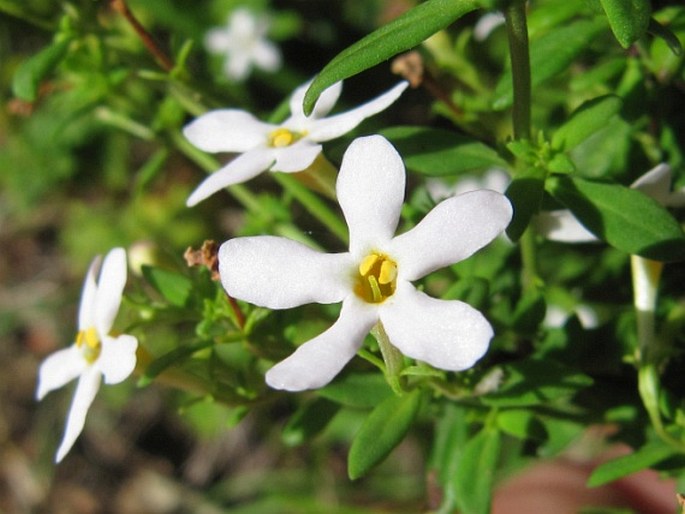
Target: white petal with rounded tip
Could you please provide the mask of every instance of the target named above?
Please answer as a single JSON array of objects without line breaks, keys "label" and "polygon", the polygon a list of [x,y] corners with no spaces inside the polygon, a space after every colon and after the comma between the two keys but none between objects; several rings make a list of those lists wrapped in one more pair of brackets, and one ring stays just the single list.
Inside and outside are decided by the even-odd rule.
[{"label": "white petal with rounded tip", "polygon": [[300,346],[292,355],[269,370],[266,374],[266,383],[276,389],[295,391],[319,388],[329,383],[354,356],[362,344],[365,336],[377,321],[377,309],[369,304],[364,304],[351,297],[344,301],[339,318],[330,328],[318,336]]},{"label": "white petal with rounded tip", "polygon": [[271,171],[291,173],[302,171],[309,167],[316,158],[321,152],[322,146],[303,139],[291,146],[282,148],[272,149],[276,158],[276,162],[270,167]]},{"label": "white petal with rounded tip", "polygon": [[230,46],[231,42],[231,37],[224,28],[215,28],[217,29],[212,29],[207,32],[204,38],[204,44],[208,51],[212,53],[225,53]]},{"label": "white petal with rounded tip", "polygon": [[502,194],[487,190],[480,190],[462,194],[445,200],[432,209],[416,227],[397,237],[389,244],[387,252],[398,262],[398,272],[401,279],[412,281],[420,278],[433,271],[460,261],[468,257],[491,241],[506,228],[512,217],[513,209],[508,199]]},{"label": "white petal with rounded tip", "polygon": [[382,245],[391,239],[397,227],[404,198],[405,180],[405,168],[400,156],[391,144],[382,136],[370,136],[356,139],[351,143],[344,155],[337,181],[337,196],[350,231],[350,251],[358,258],[363,257],[362,253],[372,250],[375,246]]},{"label": "white petal with rounded tip", "polygon": [[59,350],[55,352],[46,358],[41,365],[38,372],[38,385],[36,393],[36,399],[41,400],[47,393],[62,387],[75,378],[80,375],[87,366],[86,360],[84,359],[80,350],[76,345],[71,345],[70,347]]},{"label": "white petal with rounded tip", "polygon": [[[246,79],[252,67],[252,60],[250,54],[243,52],[231,52],[229,57],[225,60],[223,68],[225,73],[228,78],[239,82]],[[214,150],[217,151],[228,151],[226,150]]]},{"label": "white petal with rounded tip", "polygon": [[115,338],[111,337],[105,338],[102,342],[101,352],[96,364],[104,376],[105,383],[110,384],[117,384],[129,377],[135,368],[136,362],[136,352],[138,341],[134,336],[124,334]]},{"label": "white petal with rounded tip", "polygon": [[534,222],[537,231],[546,238],[552,241],[568,243],[584,243],[597,242],[600,240],[576,219],[570,210],[564,209],[550,211],[542,211],[535,217]]},{"label": "white petal with rounded tip", "polygon": [[281,54],[277,47],[268,41],[260,41],[254,46],[252,57],[256,65],[263,70],[271,72],[278,70],[281,65]]},{"label": "white petal with rounded tip", "polygon": [[207,152],[245,152],[266,143],[269,133],[278,127],[259,120],[249,113],[241,110],[231,109],[211,111],[199,117],[184,127],[183,134],[195,147]]},{"label": "white petal with rounded tip", "polygon": [[352,290],[354,266],[351,256],[347,253],[339,254],[327,254],[318,252],[298,242],[276,236],[257,236],[232,239],[221,245],[219,252],[219,270],[222,284],[230,296],[258,305],[274,309],[284,309],[311,303],[334,303],[342,301]]},{"label": "white petal with rounded tip", "polygon": [[95,324],[101,339],[105,337],[110,331],[121,304],[123,291],[127,280],[127,272],[126,253],[123,248],[114,248],[106,256],[103,262],[98,282],[95,304]]},{"label": "white petal with rounded tip", "polygon": [[67,419],[65,431],[64,435],[56,456],[56,462],[60,462],[73,445],[73,444],[80,434],[83,428],[88,410],[100,386],[101,375],[97,368],[89,366],[80,377],[74,395]]},{"label": "white petal with rounded tip", "polygon": [[647,172],[636,180],[630,187],[641,191],[647,195],[658,201],[661,205],[665,205],[671,192],[671,185],[672,175],[670,166],[665,163],[661,163]]},{"label": "white petal with rounded tip", "polygon": [[492,327],[480,312],[463,302],[434,299],[417,290],[408,282],[400,282],[393,297],[380,306],[379,311],[380,319],[391,343],[405,355],[427,363],[439,369],[454,371],[466,369],[474,365],[486,352],[493,334]]},{"label": "white petal with rounded tip", "polygon": [[96,314],[96,301],[97,289],[96,278],[98,269],[102,260],[101,256],[97,256],[91,263],[85,277],[80,302],[78,320],[78,326],[80,330],[89,328],[95,326]]},{"label": "white petal with rounded tip", "polygon": [[404,81],[396,85],[390,90],[376,98],[358,107],[346,112],[329,117],[311,121],[309,128],[309,137],[314,141],[321,142],[330,140],[338,137],[348,132],[353,129],[365,119],[386,109],[395,102],[408,86],[408,82]]},{"label": "white petal with rounded tip", "polygon": [[222,168],[211,174],[195,189],[186,202],[187,206],[191,207],[210,196],[214,193],[228,186],[244,182],[269,169],[275,160],[275,155],[273,150],[265,148],[259,148],[240,155],[227,164]]}]

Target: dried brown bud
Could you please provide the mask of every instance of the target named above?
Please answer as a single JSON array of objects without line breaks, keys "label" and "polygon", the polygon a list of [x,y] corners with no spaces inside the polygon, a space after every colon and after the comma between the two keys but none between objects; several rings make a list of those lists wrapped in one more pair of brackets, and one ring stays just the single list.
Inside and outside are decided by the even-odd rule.
[{"label": "dried brown bud", "polygon": [[401,76],[409,82],[412,88],[416,88],[421,85],[424,77],[424,65],[422,55],[417,51],[411,51],[397,57],[392,61],[391,70],[393,73]]},{"label": "dried brown bud", "polygon": [[189,246],[184,253],[184,258],[189,267],[198,266],[205,266],[211,271],[213,280],[219,280],[218,264],[218,252],[219,246],[214,240],[206,240],[200,249],[196,250]]}]

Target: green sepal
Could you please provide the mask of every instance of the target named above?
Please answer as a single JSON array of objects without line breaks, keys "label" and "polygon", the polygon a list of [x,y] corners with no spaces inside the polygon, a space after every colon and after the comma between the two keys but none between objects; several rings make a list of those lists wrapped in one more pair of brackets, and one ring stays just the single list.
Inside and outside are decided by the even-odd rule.
[{"label": "green sepal", "polygon": [[339,81],[357,74],[419,44],[435,33],[445,28],[462,16],[478,7],[478,2],[471,0],[427,0],[345,49],[328,63],[313,81],[305,95],[303,105],[305,114],[310,115],[316,101],[325,89]]},{"label": "green sepal", "polygon": [[677,261],[685,259],[685,235],[679,224],[668,211],[656,201],[639,191],[621,185],[594,181],[576,177],[560,176],[547,179],[547,188],[551,195],[569,209],[580,222],[598,237],[615,247],[627,253],[661,261]]},{"label": "green sepal", "polygon": [[348,474],[351,479],[356,479],[364,475],[383,460],[402,441],[409,430],[418,412],[421,402],[421,394],[418,389],[401,396],[393,396],[388,398],[372,410],[353,439],[348,458]]}]

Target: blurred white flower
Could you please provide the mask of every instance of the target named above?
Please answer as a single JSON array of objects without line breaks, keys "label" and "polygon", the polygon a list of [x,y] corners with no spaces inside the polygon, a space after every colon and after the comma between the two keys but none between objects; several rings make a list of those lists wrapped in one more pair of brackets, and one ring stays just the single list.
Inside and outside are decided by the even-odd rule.
[{"label": "blurred white flower", "polygon": [[408,82],[401,82],[384,94],[356,108],[333,116],[325,117],[334,106],[342,90],[342,83],[338,82],[324,91],[318,99],[310,116],[305,116],[302,105],[309,82],[297,88],[290,100],[291,116],[279,125],[262,122],[246,111],[234,109],[216,110],[202,115],[184,128],[184,135],[193,145],[207,152],[237,152],[242,153],[222,168],[205,179],[191,195],[187,201],[187,206],[193,206],[222,188],[248,180],[265,171],[293,173],[305,170],[312,163],[322,150],[321,142],[336,138],[352,130],[365,119],[389,107],[408,86]]},{"label": "blurred white flower", "polygon": [[267,383],[274,388],[294,391],[321,387],[333,379],[356,353],[370,329],[380,321],[392,344],[407,356],[444,370],[461,370],[471,367],[486,351],[493,334],[492,327],[480,312],[463,302],[433,299],[417,289],[410,283],[438,269],[465,259],[490,242],[506,227],[512,217],[512,207],[507,198],[493,191],[477,191],[450,198],[437,205],[415,228],[394,238],[403,203],[406,177],[402,160],[390,143],[381,136],[370,136],[354,140],[344,155],[337,183],[337,195],[350,231],[349,252],[326,255],[292,240],[269,235],[231,239],[222,245],[219,252],[220,273],[223,286],[231,296],[272,309],[286,309],[309,303],[343,303],[339,318],[328,330],[300,346],[295,353],[269,370],[266,376]]},{"label": "blurred white flower", "polygon": [[490,168],[481,176],[477,176],[469,175],[461,176],[452,184],[446,183],[443,179],[437,178],[430,178],[426,180],[426,188],[433,201],[438,202],[449,197],[481,189],[487,189],[501,193],[504,193],[511,181],[509,174],[504,170],[496,168]]},{"label": "blurred white flower", "polygon": [[281,67],[281,53],[277,46],[266,39],[269,27],[269,19],[265,16],[259,16],[245,8],[238,8],[231,13],[225,26],[212,29],[205,35],[205,46],[210,53],[225,55],[224,70],[228,78],[237,81],[242,81],[247,78],[253,66],[268,72],[275,72]]},{"label": "blurred white flower", "polygon": [[111,336],[110,331],[120,306],[127,275],[125,250],[116,247],[108,253],[103,262],[98,283],[96,285],[96,270],[100,262],[99,256],[91,264],[84,283],[78,318],[78,331],[75,343],[69,347],[58,351],[47,357],[40,367],[38,376],[37,399],[41,400],[47,393],[63,386],[78,376],[78,381],[67,419],[65,432],[55,459],[58,463],[71,448],[83,428],[88,410],[99,388],[103,376],[106,384],[120,383],[133,372],[136,362],[137,339],[130,335]]},{"label": "blurred white flower", "polygon": [[485,41],[495,29],[505,24],[505,18],[503,13],[499,12],[489,12],[480,17],[475,25],[473,34],[476,41]]},{"label": "blurred white flower", "polygon": [[548,305],[546,311],[545,317],[543,321],[543,325],[550,328],[560,328],[564,326],[571,315],[575,315],[578,319],[582,327],[586,329],[596,329],[599,325],[599,318],[596,311],[590,306],[582,304],[578,304],[570,311],[558,305]]}]

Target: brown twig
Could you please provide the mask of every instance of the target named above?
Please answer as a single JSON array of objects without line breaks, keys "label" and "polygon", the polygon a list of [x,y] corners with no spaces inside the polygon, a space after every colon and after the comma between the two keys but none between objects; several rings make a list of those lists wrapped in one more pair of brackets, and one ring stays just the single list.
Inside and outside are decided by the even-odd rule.
[{"label": "brown twig", "polygon": [[174,63],[159,47],[151,35],[141,24],[133,14],[128,7],[125,0],[111,0],[111,5],[112,9],[121,14],[128,21],[140,38],[147,49],[156,59],[161,67],[168,72],[174,68]]}]

